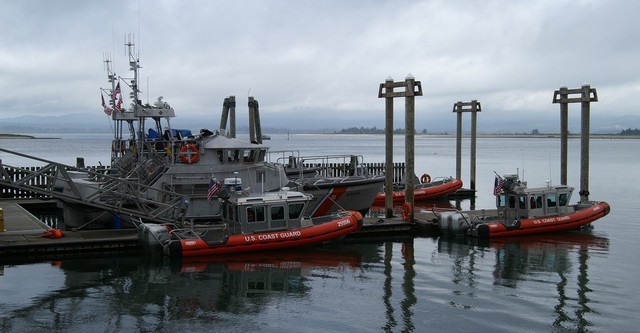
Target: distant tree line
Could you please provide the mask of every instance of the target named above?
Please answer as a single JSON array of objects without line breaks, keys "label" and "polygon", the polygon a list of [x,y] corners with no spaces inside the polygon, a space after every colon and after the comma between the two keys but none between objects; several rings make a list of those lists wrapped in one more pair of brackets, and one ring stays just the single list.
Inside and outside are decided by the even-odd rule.
[{"label": "distant tree line", "polygon": [[[334,134],[385,134],[385,129],[375,127],[353,127],[342,129],[338,131],[334,131]],[[640,135],[640,129],[633,129],[629,128],[621,131],[618,135],[627,136],[635,136]],[[534,135],[538,135],[542,134],[538,129],[534,129],[529,133],[521,132],[523,133],[509,133],[512,134],[520,134],[525,135],[529,134]],[[405,134],[405,128],[398,128],[393,130],[393,134]],[[427,130],[423,129],[421,132],[416,131],[416,134],[428,134]],[[441,134],[448,134],[446,133],[438,133]]]},{"label": "distant tree line", "polygon": [[620,134],[621,135],[640,135],[640,129],[634,129],[628,128],[630,129],[622,130]]},{"label": "distant tree line", "polygon": [[[339,131],[335,131],[334,134],[385,134],[385,129],[383,128],[380,129],[375,126],[371,128],[365,127],[353,127],[342,129]],[[405,128],[398,128],[393,130],[393,134],[405,134]],[[423,129],[419,134],[427,134],[427,130]]]}]

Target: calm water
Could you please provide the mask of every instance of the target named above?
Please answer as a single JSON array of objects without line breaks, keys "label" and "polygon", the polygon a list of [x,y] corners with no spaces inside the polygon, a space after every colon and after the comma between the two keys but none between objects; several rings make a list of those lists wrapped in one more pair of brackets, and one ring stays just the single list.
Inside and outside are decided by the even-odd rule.
[{"label": "calm water", "polygon": [[[594,223],[594,230],[496,241],[485,244],[439,238],[422,238],[348,243],[284,253],[219,258],[198,262],[185,262],[137,253],[33,263],[7,262],[0,266],[0,332],[37,332],[45,330],[71,332],[159,331],[282,332],[417,332],[436,331],[459,332],[549,332],[636,332],[640,322],[636,307],[640,303],[638,255],[640,251],[637,201],[640,191],[637,186],[640,140],[593,140],[590,145],[590,199],[608,201],[613,209],[608,216]],[[478,140],[476,208],[493,207],[493,173],[522,173],[530,185],[542,185],[546,179],[559,183],[559,139],[483,139]],[[77,156],[83,156],[87,165],[108,164],[108,135],[59,135],[59,140],[0,140],[0,146],[73,165]],[[384,136],[304,135],[273,135],[269,144],[276,150],[298,150],[303,154],[361,154],[367,162],[384,162]],[[416,137],[416,174],[428,173],[433,177],[455,175],[455,138]],[[579,185],[579,140],[569,141],[569,184]],[[464,141],[462,181],[469,181],[468,139]],[[395,162],[403,162],[403,137],[395,137]],[[0,153],[5,164],[22,165],[26,163]]]}]

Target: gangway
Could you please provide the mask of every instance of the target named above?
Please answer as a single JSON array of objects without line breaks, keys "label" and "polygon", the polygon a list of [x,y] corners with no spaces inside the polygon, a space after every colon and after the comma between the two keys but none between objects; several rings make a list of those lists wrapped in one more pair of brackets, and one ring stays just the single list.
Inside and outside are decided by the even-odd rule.
[{"label": "gangway", "polygon": [[191,201],[189,197],[169,190],[152,187],[153,180],[157,178],[164,170],[162,164],[154,163],[153,156],[138,165],[128,173],[127,178],[117,177],[109,174],[107,169],[101,171],[88,168],[79,168],[0,148],[1,152],[9,154],[30,160],[30,164],[39,163],[45,165],[38,168],[29,168],[19,167],[3,164],[0,159],[0,185],[24,191],[29,191],[67,203],[95,208],[123,216],[129,216],[157,223],[175,223],[182,224]]}]

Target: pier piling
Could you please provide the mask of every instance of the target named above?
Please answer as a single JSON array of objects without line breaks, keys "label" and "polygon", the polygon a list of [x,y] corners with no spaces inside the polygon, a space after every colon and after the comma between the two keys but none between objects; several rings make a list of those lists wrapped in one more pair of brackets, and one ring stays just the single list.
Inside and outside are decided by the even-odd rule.
[{"label": "pier piling", "polygon": [[[393,183],[392,176],[389,171],[393,163],[393,98],[398,97],[405,97],[405,164],[406,168],[405,175],[405,202],[414,207],[414,181],[415,169],[414,165],[415,115],[415,96],[422,96],[422,89],[420,81],[416,81],[412,75],[408,74],[404,81],[394,82],[392,78],[388,78],[384,83],[380,84],[378,98],[385,98],[386,111],[385,124],[385,154],[386,160],[385,164],[387,168],[385,183],[385,205],[386,217],[389,218],[393,216]],[[393,88],[401,88],[404,87],[404,91],[395,92]],[[414,215],[412,210],[410,219],[413,221]]]},{"label": "pier piling", "polygon": [[[459,101],[454,104],[453,108],[453,112],[457,114],[456,146],[456,179],[461,179],[461,162],[462,140],[462,112],[471,112],[471,120],[470,165],[470,189],[475,192],[476,188],[476,153],[477,131],[477,112],[481,112],[481,104],[477,100],[473,100],[470,102],[463,102]],[[472,210],[474,207],[474,200],[472,200]]]},{"label": "pier piling", "polygon": [[[560,103],[561,115],[561,185],[567,185],[567,158],[568,154],[567,150],[568,142],[568,103],[581,103],[581,150],[580,195],[580,202],[587,202],[589,194],[589,150],[590,128],[590,103],[598,101],[597,93],[596,89],[585,83],[581,88],[573,89],[569,89],[566,87],[562,87],[558,90],[554,91],[553,104]],[[571,95],[579,95],[579,97],[571,97]]]}]

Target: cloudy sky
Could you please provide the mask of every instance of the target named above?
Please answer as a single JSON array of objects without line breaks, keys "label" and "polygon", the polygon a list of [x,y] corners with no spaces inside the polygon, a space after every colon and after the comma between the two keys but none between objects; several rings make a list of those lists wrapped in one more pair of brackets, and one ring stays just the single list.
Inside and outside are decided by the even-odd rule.
[{"label": "cloudy sky", "polygon": [[[554,90],[564,86],[576,88],[588,83],[598,90],[599,101],[591,112],[615,115],[637,114],[640,104],[640,0],[556,0],[522,1],[507,0],[413,1],[315,0],[213,1],[179,0],[139,1],[25,0],[0,2],[0,119],[24,115],[57,115],[71,113],[101,113],[100,87],[108,88],[102,58],[109,53],[119,76],[129,77],[124,45],[126,34],[133,34],[141,63],[142,101],[152,101],[161,94],[181,116],[218,118],[225,96],[236,95],[241,109],[246,108],[246,96],[258,98],[264,125],[272,119],[287,119],[313,126],[322,119],[337,119],[345,126],[384,126],[384,100],[378,98],[378,85],[390,77],[399,82],[410,74],[422,83],[424,96],[416,98],[416,126],[428,119],[453,119],[452,106],[457,101],[480,100],[484,117],[526,117],[543,114],[558,118],[559,106],[551,104]],[[396,110],[403,111],[404,101],[396,99]]]}]

